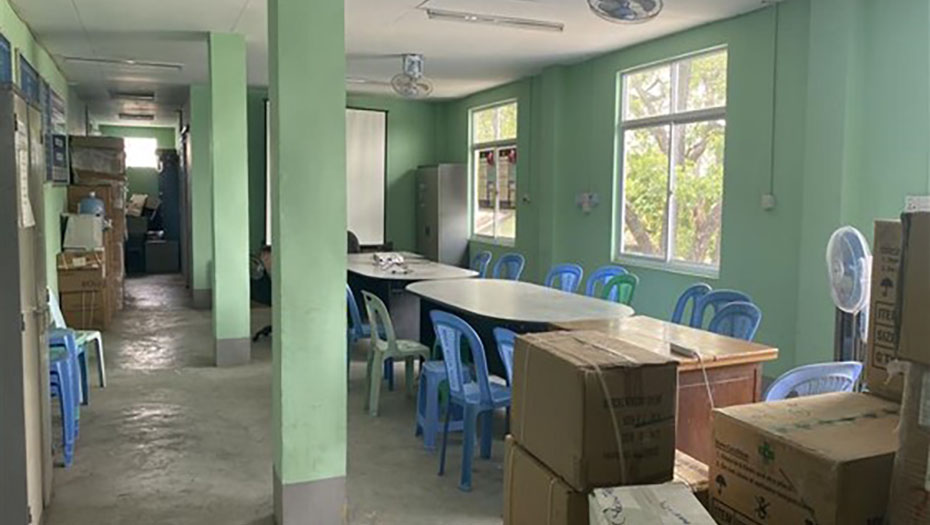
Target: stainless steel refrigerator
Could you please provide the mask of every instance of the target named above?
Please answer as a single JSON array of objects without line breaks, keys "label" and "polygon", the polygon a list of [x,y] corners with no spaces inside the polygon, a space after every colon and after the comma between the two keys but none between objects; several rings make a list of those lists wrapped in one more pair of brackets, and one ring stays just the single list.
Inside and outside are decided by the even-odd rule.
[{"label": "stainless steel refrigerator", "polygon": [[433,261],[456,266],[467,266],[469,228],[468,223],[468,176],[466,166],[462,164],[440,164],[440,165],[419,167],[417,175],[417,251]]}]

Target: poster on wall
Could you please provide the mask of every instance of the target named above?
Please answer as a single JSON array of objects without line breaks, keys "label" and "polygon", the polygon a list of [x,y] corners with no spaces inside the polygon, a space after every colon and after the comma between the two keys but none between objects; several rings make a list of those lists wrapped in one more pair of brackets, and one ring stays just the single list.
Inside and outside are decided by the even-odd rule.
[{"label": "poster on wall", "polygon": [[69,180],[67,149],[67,128],[66,103],[50,86],[47,90],[47,104],[43,112],[46,138],[47,162],[47,180],[51,182],[68,184]]},{"label": "poster on wall", "polygon": [[39,75],[36,69],[32,67],[22,54],[19,54],[20,87],[27,101],[37,104],[41,102],[40,91],[41,84]]},{"label": "poster on wall", "polygon": [[0,33],[0,84],[7,84],[12,83],[12,58],[10,42]]}]

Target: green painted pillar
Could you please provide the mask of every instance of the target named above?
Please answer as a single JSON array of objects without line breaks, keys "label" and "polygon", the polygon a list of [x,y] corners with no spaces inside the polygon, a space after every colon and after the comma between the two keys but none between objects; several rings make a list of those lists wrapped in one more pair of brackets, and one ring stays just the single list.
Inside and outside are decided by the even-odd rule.
[{"label": "green painted pillar", "polygon": [[269,0],[271,130],[273,285],[273,369],[274,503],[277,522],[282,525],[345,523],[346,427],[346,315],[345,304],[346,246],[344,0]]},{"label": "green painted pillar", "polygon": [[212,284],[211,271],[213,251],[212,213],[212,169],[210,129],[210,92],[208,86],[196,85],[190,87],[190,130],[191,152],[191,195],[192,295],[195,308],[202,309],[209,309],[212,302]]},{"label": "green painted pillar", "polygon": [[212,163],[213,289],[213,325],[215,341],[215,362],[217,366],[232,366],[247,363],[250,359],[250,291],[248,269],[249,248],[248,243],[249,221],[248,174],[246,45],[243,35],[211,33],[209,38],[211,150]]}]

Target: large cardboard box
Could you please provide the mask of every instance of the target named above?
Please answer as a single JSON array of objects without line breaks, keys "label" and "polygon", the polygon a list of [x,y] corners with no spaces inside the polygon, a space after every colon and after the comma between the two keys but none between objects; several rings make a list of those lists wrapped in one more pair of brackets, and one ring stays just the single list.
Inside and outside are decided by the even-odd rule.
[{"label": "large cardboard box", "polygon": [[71,292],[97,291],[106,287],[106,271],[104,265],[96,268],[88,268],[58,271],[58,283],[59,291],[63,293]]},{"label": "large cardboard box", "polygon": [[76,329],[106,330],[110,325],[113,313],[109,288],[103,288],[95,291],[73,292],[62,292],[60,298],[62,313],[69,328]]},{"label": "large cardboard box", "polygon": [[553,525],[587,525],[588,513],[587,495],[574,490],[518,444],[511,435],[506,440],[504,494],[504,525],[546,524]]},{"label": "large cardboard box", "polygon": [[62,252],[57,255],[57,269],[62,270],[87,269],[100,268],[106,264],[107,255],[104,249],[92,250],[94,251],[80,250],[69,250]]},{"label": "large cardboard box", "polygon": [[673,481],[685,484],[689,487],[698,500],[703,506],[708,507],[709,467],[700,461],[679,450],[676,450]]},{"label": "large cardboard box", "polygon": [[124,142],[122,138],[108,137],[92,137],[70,136],[71,155],[70,156],[72,169],[76,177],[81,177],[85,174],[95,173],[102,175],[110,175],[125,176],[125,161]]},{"label": "large cardboard box", "polygon": [[888,489],[897,442],[895,431],[899,420],[897,404],[871,395],[856,393],[835,393],[719,409],[714,412],[715,459],[710,468],[712,513],[719,523],[772,524],[865,525],[882,523],[888,501]]},{"label": "large cardboard box", "polygon": [[584,492],[596,487],[660,483],[672,480],[675,451],[675,416],[677,396],[677,362],[624,341],[596,332],[579,331],[530,334],[517,338],[514,360],[513,402],[511,421],[512,433],[520,444],[578,491]]},{"label": "large cardboard box", "polygon": [[888,509],[889,525],[900,525],[925,524],[930,523],[930,469],[928,465],[928,453],[930,449],[930,402],[930,367],[916,363],[910,363],[907,370],[899,431],[899,447],[895,458]]},{"label": "large cardboard box", "polygon": [[930,365],[930,298],[930,212],[913,212],[902,214],[902,235],[900,284],[897,303],[900,320],[897,354],[899,359]]},{"label": "large cardboard box", "polygon": [[688,486],[677,481],[664,484],[616,487],[595,489],[589,497],[589,525],[667,525],[680,524],[703,525],[717,525],[708,512],[697,500]]},{"label": "large cardboard box", "polygon": [[895,359],[897,330],[896,302],[899,285],[899,268],[901,261],[902,230],[900,221],[892,220],[877,220],[874,224],[874,232],[869,321],[868,353],[865,365],[865,381],[870,391],[900,403],[903,383],[903,378],[899,376],[890,376],[888,366]]}]

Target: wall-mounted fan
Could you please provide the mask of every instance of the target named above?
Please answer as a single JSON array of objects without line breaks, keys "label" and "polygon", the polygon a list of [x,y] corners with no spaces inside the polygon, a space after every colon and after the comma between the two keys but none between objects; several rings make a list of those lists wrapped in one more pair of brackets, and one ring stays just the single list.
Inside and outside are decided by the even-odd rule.
[{"label": "wall-mounted fan", "polygon": [[424,75],[425,64],[422,54],[406,54],[402,56],[403,71],[392,78],[391,83],[392,87],[396,93],[406,98],[423,98],[429,96],[433,90],[433,85]]},{"label": "wall-mounted fan", "polygon": [[624,23],[639,23],[644,22],[656,17],[661,11],[663,7],[663,0],[587,0],[592,11],[602,18],[611,22]]},{"label": "wall-mounted fan", "polygon": [[871,272],[871,254],[865,237],[856,228],[845,226],[836,230],[831,236],[826,248],[826,260],[831,289],[831,296],[836,307],[835,350],[835,358],[839,361],[864,360],[864,349],[862,344],[865,340],[870,292]]}]

